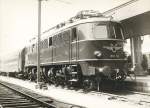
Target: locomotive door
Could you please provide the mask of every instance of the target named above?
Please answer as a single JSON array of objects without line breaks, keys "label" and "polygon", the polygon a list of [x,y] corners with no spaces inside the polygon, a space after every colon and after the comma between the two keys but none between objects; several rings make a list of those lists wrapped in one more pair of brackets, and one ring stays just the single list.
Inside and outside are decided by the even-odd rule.
[{"label": "locomotive door", "polygon": [[77,40],[78,42],[77,32],[76,28],[72,28],[71,31],[71,54],[70,59],[71,57],[71,62],[77,62],[78,58],[78,44]]}]

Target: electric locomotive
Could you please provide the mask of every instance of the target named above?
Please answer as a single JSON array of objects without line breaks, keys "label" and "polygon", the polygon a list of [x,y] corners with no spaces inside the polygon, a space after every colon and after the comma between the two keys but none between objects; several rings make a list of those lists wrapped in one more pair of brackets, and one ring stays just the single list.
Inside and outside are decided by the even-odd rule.
[{"label": "electric locomotive", "polygon": [[[41,57],[40,55],[41,65],[41,74],[43,79],[48,82],[58,85],[65,85],[76,86],[80,85],[89,87],[94,86],[98,87],[100,82],[102,78],[105,78],[113,80],[124,80],[126,77],[127,68],[126,67],[126,55],[123,49],[124,42],[124,32],[123,28],[120,23],[113,20],[112,18],[103,16],[102,14],[96,11],[90,10],[80,11],[75,17],[70,18],[68,21],[61,23],[54,27],[42,33],[42,39],[40,43]],[[25,60],[25,71],[30,77],[36,76],[37,54],[37,45],[36,41],[31,43],[26,49]],[[35,79],[37,78],[32,78]]]}]

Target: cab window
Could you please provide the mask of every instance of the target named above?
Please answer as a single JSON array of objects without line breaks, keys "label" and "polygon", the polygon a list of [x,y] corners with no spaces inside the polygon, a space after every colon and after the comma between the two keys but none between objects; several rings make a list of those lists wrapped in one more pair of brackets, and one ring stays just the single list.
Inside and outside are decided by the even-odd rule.
[{"label": "cab window", "polygon": [[124,39],[123,32],[123,30],[120,24],[116,23],[111,23],[109,28],[110,30],[110,38],[120,39]]},{"label": "cab window", "polygon": [[108,38],[107,27],[106,25],[99,25],[101,24],[97,25],[99,24],[95,25],[94,30],[94,37],[97,38]]}]

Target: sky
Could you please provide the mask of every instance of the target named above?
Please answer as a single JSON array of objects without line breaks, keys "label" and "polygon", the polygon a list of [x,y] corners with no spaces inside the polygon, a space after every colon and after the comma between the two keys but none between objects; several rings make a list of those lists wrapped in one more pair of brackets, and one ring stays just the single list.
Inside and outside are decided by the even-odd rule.
[{"label": "sky", "polygon": [[[37,22],[38,4],[37,0],[0,0],[0,49],[1,55],[21,48],[25,46],[28,41],[37,34]],[[43,0],[42,3],[42,31],[47,29],[55,25],[68,19],[73,16],[78,12],[82,10],[88,9],[99,10],[100,12],[104,12],[105,11],[121,4],[130,0],[49,0],[45,1]]]},{"label": "sky", "polygon": [[[0,0],[0,55],[2,55],[6,53],[9,53],[18,49],[20,49],[24,47],[30,39],[37,35],[38,26],[37,28],[38,4],[37,0]],[[78,12],[82,10],[97,10],[101,12],[103,12],[119,5],[128,1],[130,0],[49,0],[45,1],[43,0],[42,3],[42,30],[43,31],[61,22],[65,21],[76,14]]]}]

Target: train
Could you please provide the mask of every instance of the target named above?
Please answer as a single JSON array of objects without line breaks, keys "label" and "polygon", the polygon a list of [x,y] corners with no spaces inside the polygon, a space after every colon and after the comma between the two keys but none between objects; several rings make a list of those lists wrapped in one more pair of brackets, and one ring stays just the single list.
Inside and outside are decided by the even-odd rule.
[{"label": "train", "polygon": [[[97,11],[89,10],[85,10],[79,12],[73,17],[68,20],[53,27],[41,33],[40,50],[40,68],[41,80],[48,83],[57,85],[68,86],[82,86],[85,88],[94,88],[92,87],[98,88],[100,83],[103,79],[108,79],[118,81],[122,81],[126,79],[126,74],[128,70],[127,65],[126,67],[127,61],[127,56],[124,50],[125,36],[124,29],[120,22],[114,20],[110,17],[106,17],[102,14]],[[10,64],[7,62],[12,62],[16,61],[16,65],[14,72],[18,72],[21,78],[28,79],[32,81],[36,81],[37,77],[37,37],[35,37],[29,45],[20,50],[13,60],[9,60],[4,64]],[[6,67],[11,69],[11,65]]]}]

